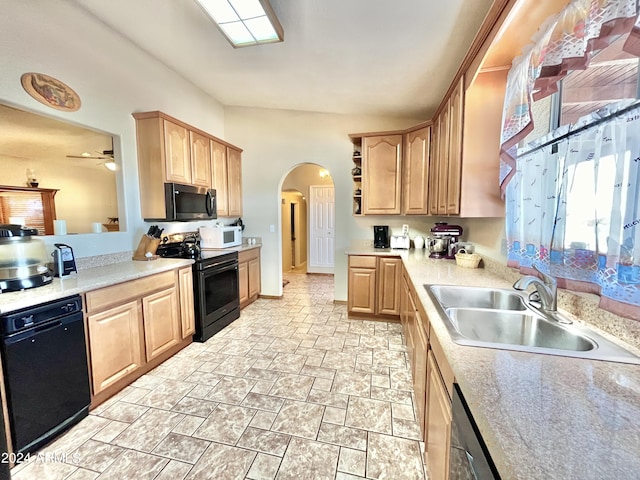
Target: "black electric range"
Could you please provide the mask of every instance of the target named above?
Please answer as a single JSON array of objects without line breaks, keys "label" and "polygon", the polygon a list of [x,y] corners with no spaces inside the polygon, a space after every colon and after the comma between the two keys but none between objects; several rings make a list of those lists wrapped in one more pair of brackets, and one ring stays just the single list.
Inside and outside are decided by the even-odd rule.
[{"label": "black electric range", "polygon": [[156,252],[160,256],[166,258],[192,258],[195,262],[192,267],[193,275],[195,310],[196,330],[194,341],[204,342],[235,320],[240,317],[239,298],[238,255],[237,251],[219,250],[199,250],[199,239],[197,233],[186,234],[174,234],[164,237]]}]

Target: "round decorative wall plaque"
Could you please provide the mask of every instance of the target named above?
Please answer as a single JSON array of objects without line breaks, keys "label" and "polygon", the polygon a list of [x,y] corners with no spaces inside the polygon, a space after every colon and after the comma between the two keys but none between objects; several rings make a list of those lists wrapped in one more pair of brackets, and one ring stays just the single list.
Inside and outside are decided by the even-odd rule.
[{"label": "round decorative wall plaque", "polygon": [[38,101],[55,109],[70,112],[77,111],[81,105],[81,100],[77,93],[63,82],[45,74],[29,72],[21,75],[21,83],[26,92]]}]

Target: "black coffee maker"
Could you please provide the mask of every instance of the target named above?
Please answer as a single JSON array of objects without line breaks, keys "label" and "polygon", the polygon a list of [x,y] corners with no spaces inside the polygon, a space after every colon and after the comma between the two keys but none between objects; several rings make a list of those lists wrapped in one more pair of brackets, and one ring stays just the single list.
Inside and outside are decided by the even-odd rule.
[{"label": "black coffee maker", "polygon": [[373,226],[374,234],[374,248],[389,248],[390,246],[389,226]]}]

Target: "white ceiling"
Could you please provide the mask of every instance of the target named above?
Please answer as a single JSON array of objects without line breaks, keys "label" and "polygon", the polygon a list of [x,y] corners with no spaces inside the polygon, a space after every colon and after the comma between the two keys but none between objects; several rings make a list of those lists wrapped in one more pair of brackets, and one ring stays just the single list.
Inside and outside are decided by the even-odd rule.
[{"label": "white ceiling", "polygon": [[74,0],[77,4],[225,105],[353,114],[362,114],[429,119],[439,105],[492,2],[487,0],[270,0],[284,30],[285,40],[281,43],[234,49],[193,0]]}]

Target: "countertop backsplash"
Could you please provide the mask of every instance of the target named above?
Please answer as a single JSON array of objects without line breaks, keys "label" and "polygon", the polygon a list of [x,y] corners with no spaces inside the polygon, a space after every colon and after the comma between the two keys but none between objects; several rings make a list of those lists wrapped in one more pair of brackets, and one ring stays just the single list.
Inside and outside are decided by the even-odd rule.
[{"label": "countertop backsplash", "polygon": [[133,251],[126,251],[122,252],[79,258],[75,258],[77,271],[85,270],[91,268],[104,266],[123,262],[132,261]]}]

